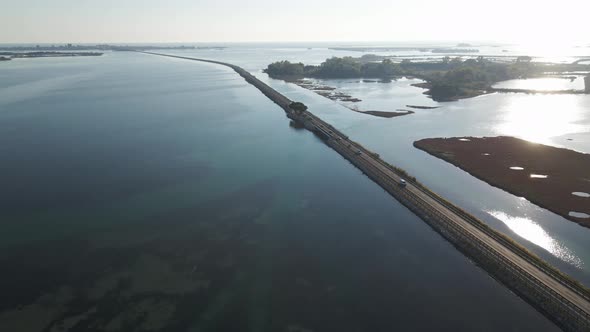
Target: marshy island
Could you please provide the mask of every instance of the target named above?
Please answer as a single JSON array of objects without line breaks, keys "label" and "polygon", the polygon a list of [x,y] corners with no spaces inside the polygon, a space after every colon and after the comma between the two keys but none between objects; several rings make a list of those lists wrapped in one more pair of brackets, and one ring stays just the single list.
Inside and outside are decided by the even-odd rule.
[{"label": "marshy island", "polygon": [[590,155],[567,149],[543,145],[512,137],[454,137],[452,138],[429,138],[414,142],[414,146],[454,165],[489,184],[524,198],[565,218],[590,228]]}]

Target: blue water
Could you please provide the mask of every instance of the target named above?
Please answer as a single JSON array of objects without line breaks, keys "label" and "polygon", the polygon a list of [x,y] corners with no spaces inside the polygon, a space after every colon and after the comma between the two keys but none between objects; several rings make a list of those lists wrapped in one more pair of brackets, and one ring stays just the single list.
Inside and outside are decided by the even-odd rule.
[{"label": "blue water", "polygon": [[214,65],[129,53],[108,53],[99,58],[13,60],[0,66],[0,147],[3,157],[0,166],[0,263],[4,272],[0,277],[0,331],[40,331],[61,326],[74,330],[250,331],[306,331],[477,330],[500,331],[557,330],[553,324],[463,256],[425,224],[309,132],[292,128],[281,110],[231,70]]}]

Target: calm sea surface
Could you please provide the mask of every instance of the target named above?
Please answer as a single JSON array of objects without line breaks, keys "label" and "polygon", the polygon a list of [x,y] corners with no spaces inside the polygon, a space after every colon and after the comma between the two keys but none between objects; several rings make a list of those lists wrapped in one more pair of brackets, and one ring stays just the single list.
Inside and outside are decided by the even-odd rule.
[{"label": "calm sea surface", "polygon": [[[436,103],[423,94],[423,90],[412,85],[420,80],[403,78],[389,83],[369,83],[356,80],[327,80],[323,82],[357,98],[363,99],[360,103],[339,104],[297,86],[268,78],[262,71],[268,63],[284,59],[307,64],[318,64],[332,56],[361,56],[363,52],[339,51],[313,46],[309,48],[271,48],[242,47],[238,49],[185,51],[175,52],[205,58],[220,59],[241,65],[292,99],[301,101],[310,106],[310,110],[377,153],[386,160],[407,170],[431,188],[480,218],[493,227],[507,234],[552,264],[590,286],[590,229],[582,227],[523,199],[488,185],[463,171],[412,146],[413,141],[429,137],[480,136],[515,136],[531,141],[575,150],[584,153],[590,153],[590,95],[494,94],[448,103]],[[514,45],[499,46],[481,46],[479,55],[495,57],[526,55],[535,56],[535,60],[559,63],[572,62],[578,57],[590,57],[590,47],[556,48],[547,49]],[[511,88],[548,90],[581,89],[580,80],[556,79],[542,80],[523,80],[501,83]],[[436,109],[413,109],[417,114],[389,119],[385,119],[353,112],[343,106],[357,107],[361,110],[396,111],[402,109],[410,109],[408,105],[440,107]],[[370,51],[375,54],[414,57],[442,57],[442,55],[419,52],[400,52]],[[590,171],[585,181],[590,181]],[[580,191],[572,187],[572,192]]]},{"label": "calm sea surface", "polygon": [[[431,330],[548,331],[557,327],[473,264],[425,224],[310,133],[292,128],[281,110],[230,69],[208,64],[129,53],[108,53],[99,58],[16,60],[0,64],[0,267],[0,331],[352,331]],[[412,139],[441,132],[456,135],[494,132],[494,124],[472,127],[487,112],[475,106],[486,98],[501,106],[507,97],[492,95],[390,121],[358,114],[308,91],[275,80],[270,84],[308,105],[315,112],[391,161],[403,166],[438,191],[503,227],[484,210],[498,210],[514,216],[521,210],[510,203],[516,200],[410,148]],[[534,222],[585,263],[584,232],[523,201],[523,209],[541,217]],[[236,49],[227,56],[263,78],[259,70],[270,59],[263,50]],[[586,272],[536,245],[539,251],[586,277]],[[322,50],[309,57],[321,62],[332,51]],[[474,117],[463,125],[456,121],[469,113]],[[279,57],[289,51],[276,49],[273,56]]]}]

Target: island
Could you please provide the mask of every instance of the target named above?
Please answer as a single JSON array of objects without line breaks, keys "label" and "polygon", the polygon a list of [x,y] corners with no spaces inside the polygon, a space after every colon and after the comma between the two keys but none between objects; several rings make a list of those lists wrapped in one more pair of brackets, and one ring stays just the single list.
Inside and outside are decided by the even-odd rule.
[{"label": "island", "polygon": [[[533,90],[519,90],[499,89],[491,88],[495,84],[502,81],[514,79],[554,76],[570,72],[590,72],[590,65],[578,63],[564,64],[557,64],[534,62],[532,57],[522,56],[499,60],[482,56],[466,58],[446,56],[439,60],[421,61],[413,61],[409,59],[403,59],[399,62],[391,60],[397,58],[372,55],[368,54],[359,58],[347,57],[331,57],[319,65],[306,65],[302,63],[292,63],[288,61],[281,61],[269,64],[265,70],[270,77],[290,81],[306,78],[331,79],[338,78],[354,78],[377,79],[384,81],[403,76],[414,77],[424,80],[424,83],[416,84],[416,86],[426,89],[426,94],[436,101],[443,102],[473,97],[492,92],[538,92]],[[578,91],[570,90],[551,93],[585,93],[584,89]]]},{"label": "island", "polygon": [[[293,83],[301,87],[314,92],[328,99],[338,102],[343,106],[355,112],[361,113],[384,118],[390,118],[413,114],[413,111],[405,110],[388,111],[382,110],[360,110],[358,106],[349,104],[359,102],[362,100],[345,93],[338,91],[335,87],[329,86],[312,79],[315,76],[308,71],[306,75],[306,67],[301,63],[292,63],[288,61],[280,61],[269,65],[265,71],[271,78],[280,78],[290,83]],[[329,70],[332,72],[327,74],[329,76],[339,76],[337,67],[339,66],[340,58],[327,59]],[[385,81],[388,79],[380,80],[376,80],[364,79],[363,82],[368,83],[375,83]],[[374,71],[377,75],[383,69],[382,67]],[[385,63],[394,64],[390,61]],[[346,74],[344,76],[340,78],[346,78]],[[319,75],[318,78],[323,75]]]},{"label": "island", "polygon": [[533,143],[522,139],[500,136],[502,137],[479,137],[428,138],[414,142],[415,147],[456,166],[491,185],[526,199],[567,219],[586,227],[590,227],[590,155],[571,150]]},{"label": "island", "polygon": [[358,112],[386,118],[390,118],[407,115],[414,114],[414,112],[410,110],[406,110],[388,111],[380,111],[370,110],[368,111],[360,111]]}]

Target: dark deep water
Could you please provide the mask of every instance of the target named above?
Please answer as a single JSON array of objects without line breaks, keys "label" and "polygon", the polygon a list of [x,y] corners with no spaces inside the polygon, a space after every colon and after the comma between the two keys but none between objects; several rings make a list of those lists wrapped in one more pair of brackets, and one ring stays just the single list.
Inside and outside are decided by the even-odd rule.
[{"label": "dark deep water", "polygon": [[387,331],[398,330],[507,331],[556,330],[554,325],[464,257],[425,224],[310,133],[292,128],[281,110],[230,69],[207,64],[135,54],[115,53],[96,58],[15,60],[0,67],[0,262],[0,331]]}]

